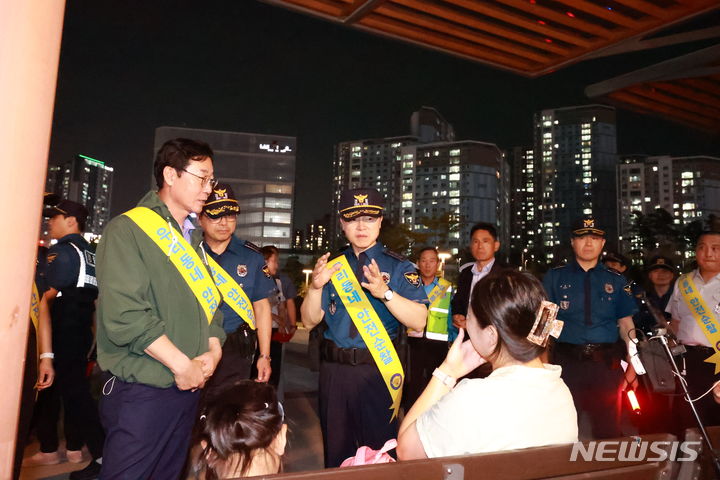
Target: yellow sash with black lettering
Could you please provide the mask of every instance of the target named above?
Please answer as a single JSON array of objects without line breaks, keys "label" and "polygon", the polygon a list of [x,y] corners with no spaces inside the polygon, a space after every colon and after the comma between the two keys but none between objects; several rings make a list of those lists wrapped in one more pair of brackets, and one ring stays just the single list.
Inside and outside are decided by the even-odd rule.
[{"label": "yellow sash with black lettering", "polygon": [[708,307],[693,281],[690,274],[684,274],[678,279],[679,285],[679,290],[688,308],[702,331],[715,351],[716,352],[704,361],[715,364],[715,374],[720,373],[720,326],[718,321]]},{"label": "yellow sash with black lettering", "polygon": [[397,416],[402,394],[402,386],[404,382],[404,374],[402,366],[393,344],[381,320],[363,290],[357,278],[349,265],[345,256],[341,256],[328,263],[327,268],[334,268],[337,264],[341,268],[331,276],[332,283],[341,300],[372,356],[384,380],[392,401],[390,408],[393,412],[390,422]]},{"label": "yellow sash with black lettering", "polygon": [[230,274],[229,274],[212,258],[208,256],[207,258],[211,273],[216,285],[223,297],[223,301],[239,315],[253,330],[256,328],[254,312],[251,301],[241,287]]},{"label": "yellow sash with black lettering", "polygon": [[438,283],[431,291],[428,295],[428,300],[430,305],[433,306],[437,302],[444,296],[447,291],[451,286],[450,282],[443,279],[439,279]]},{"label": "yellow sash with black lettering", "polygon": [[38,288],[34,281],[32,285],[31,299],[30,312],[29,312],[31,320],[35,328],[36,333],[38,332],[39,316],[39,301],[40,301]]},{"label": "yellow sash with black lettering", "polygon": [[146,207],[137,207],[123,214],[134,221],[148,236],[168,257],[192,291],[210,323],[219,305],[220,295],[217,288],[199,256],[189,243],[185,240],[182,234],[178,232],[156,212]]}]

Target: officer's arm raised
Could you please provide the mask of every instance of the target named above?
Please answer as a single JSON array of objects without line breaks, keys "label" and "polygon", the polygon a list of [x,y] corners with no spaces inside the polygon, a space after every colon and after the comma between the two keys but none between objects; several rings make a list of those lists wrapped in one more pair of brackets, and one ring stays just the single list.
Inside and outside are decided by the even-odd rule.
[{"label": "officer's arm raised", "polygon": [[312,328],[323,320],[324,312],[321,307],[322,291],[323,288],[331,278],[332,274],[339,270],[339,265],[331,269],[326,268],[330,254],[329,252],[319,258],[316,263],[312,273],[312,280],[309,285],[307,292],[301,307],[301,315],[302,321],[306,328]]},{"label": "officer's arm raised", "polygon": [[[416,331],[422,331],[426,325],[427,317],[427,309],[425,305],[406,298],[394,292],[391,300],[386,301],[385,305],[395,318],[404,325]],[[389,288],[384,281],[378,265],[373,258],[371,265],[363,267],[365,278],[369,281],[360,284],[365,288],[375,297],[379,299],[383,299],[385,293]]]}]

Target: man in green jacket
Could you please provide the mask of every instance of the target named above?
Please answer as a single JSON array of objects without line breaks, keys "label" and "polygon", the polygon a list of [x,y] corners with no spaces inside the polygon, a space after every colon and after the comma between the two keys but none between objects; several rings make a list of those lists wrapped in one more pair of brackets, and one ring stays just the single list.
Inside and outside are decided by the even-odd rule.
[{"label": "man in green jacket", "polygon": [[197,415],[198,391],[212,374],[221,356],[221,345],[225,337],[219,308],[220,297],[209,274],[205,253],[200,246],[201,236],[189,219],[189,213],[199,213],[216,182],[213,176],[212,150],[206,143],[176,138],[165,143],[157,153],[154,169],[158,192],[151,191],[139,202],[138,207],[114,219],[108,224],[97,251],[97,274],[100,291],[97,338],[99,364],[108,374],[100,407],[106,438],[101,478],[176,479],[181,475],[192,427]]}]

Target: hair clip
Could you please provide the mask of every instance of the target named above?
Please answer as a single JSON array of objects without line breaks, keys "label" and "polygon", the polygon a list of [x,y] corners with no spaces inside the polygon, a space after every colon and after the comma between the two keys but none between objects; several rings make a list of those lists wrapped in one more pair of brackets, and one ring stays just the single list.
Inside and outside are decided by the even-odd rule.
[{"label": "hair clip", "polygon": [[202,421],[207,419],[205,418],[207,418],[205,414],[203,414],[198,418]]},{"label": "hair clip", "polygon": [[264,406],[265,408],[269,408],[269,404],[266,402],[265,401]]},{"label": "hair clip", "polygon": [[559,308],[557,304],[543,300],[537,312],[535,321],[527,337],[529,341],[542,347],[546,346],[548,341],[548,337],[551,336],[558,338],[563,328],[564,322],[557,319],[557,315]]}]

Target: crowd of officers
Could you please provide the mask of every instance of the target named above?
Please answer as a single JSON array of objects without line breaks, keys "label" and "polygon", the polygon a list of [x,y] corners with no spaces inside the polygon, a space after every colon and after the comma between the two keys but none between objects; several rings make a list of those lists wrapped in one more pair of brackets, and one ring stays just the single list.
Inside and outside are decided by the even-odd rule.
[{"label": "crowd of officers", "polygon": [[[37,296],[38,390],[43,391],[35,408],[35,423],[42,450],[30,461],[47,464],[60,462],[56,427],[62,402],[68,460],[82,463],[84,443],[93,459],[70,478],[180,478],[185,459],[176,452],[187,451],[200,404],[240,379],[278,382],[282,344],[295,330],[296,311],[293,288],[277,276],[277,249],[258,247],[234,236],[240,206],[230,186],[218,184],[213,175],[213,151],[203,142],[175,138],[159,149],[154,168],[157,190],[149,191],[135,208],[109,222],[96,252],[81,236],[88,210],[65,199],[45,211],[55,245],[38,255]],[[300,311],[304,326],[321,330],[319,404],[326,467],[336,467],[363,445],[379,450],[387,440],[397,437],[397,413],[401,405],[407,410],[420,395],[466,321],[471,290],[481,279],[516,267],[503,264],[494,257],[501,247],[494,224],[478,223],[472,228],[469,248],[474,260],[461,267],[456,286],[442,277],[437,249],[421,248],[414,263],[378,243],[385,201],[375,189],[344,190],[339,201],[340,224],[349,244],[341,253],[321,255],[315,266]],[[631,264],[621,254],[605,254],[605,230],[592,218],[583,218],[572,230],[573,259],[545,273],[543,283],[549,300],[559,306],[558,317],[564,324],[561,335],[549,348],[547,362],[560,365],[577,410],[581,440],[617,437],[628,432],[622,406],[624,389],[637,389],[642,405],[641,433],[682,430],[693,425],[687,404],[677,392],[658,394],[636,375],[628,346],[656,335],[660,326],[688,350],[680,362],[693,399],[709,390],[716,380],[714,366],[704,360],[717,352],[688,296],[688,289],[698,295],[717,324],[720,314],[720,233],[704,232],[696,246],[697,269],[680,278],[671,257],[655,256],[644,265],[644,286],[622,276]],[[104,377],[99,412],[92,399],[86,373],[88,361],[95,353]],[[706,424],[720,424],[720,408],[712,400],[720,398],[720,387],[696,403]],[[29,423],[21,414],[20,452]],[[468,375],[477,378],[491,373],[482,367]]]}]

